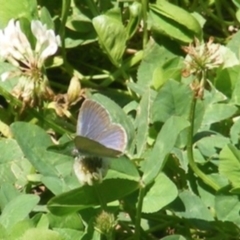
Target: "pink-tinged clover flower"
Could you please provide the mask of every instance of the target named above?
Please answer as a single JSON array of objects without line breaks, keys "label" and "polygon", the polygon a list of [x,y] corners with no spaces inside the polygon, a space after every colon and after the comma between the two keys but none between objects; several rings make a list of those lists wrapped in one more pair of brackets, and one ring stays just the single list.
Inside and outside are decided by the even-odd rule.
[{"label": "pink-tinged clover flower", "polygon": [[191,74],[195,75],[199,73],[200,72],[212,69],[221,66],[224,62],[221,46],[222,45],[213,43],[213,38],[210,38],[208,42],[203,44],[200,43],[199,40],[195,39],[195,42],[186,47],[183,47],[183,49],[187,54],[184,61],[185,65],[185,67],[183,71],[183,75],[185,76],[189,76]]}]

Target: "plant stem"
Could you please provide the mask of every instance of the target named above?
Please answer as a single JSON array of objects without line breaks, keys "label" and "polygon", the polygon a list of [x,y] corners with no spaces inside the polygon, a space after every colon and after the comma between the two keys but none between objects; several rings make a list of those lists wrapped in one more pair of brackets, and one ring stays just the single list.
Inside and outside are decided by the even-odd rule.
[{"label": "plant stem", "polygon": [[145,193],[145,188],[144,186],[140,186],[138,201],[136,216],[135,221],[135,240],[139,240],[140,239],[141,223],[141,217],[143,201]]},{"label": "plant stem", "polygon": [[221,188],[215,182],[201,171],[198,167],[194,160],[193,151],[193,143],[194,125],[195,111],[196,107],[197,99],[193,94],[193,97],[190,110],[189,118],[190,126],[188,135],[187,152],[187,153],[189,164],[194,173],[200,178],[208,185],[214,189],[216,191],[217,191]]},{"label": "plant stem", "polygon": [[103,198],[101,194],[98,189],[98,184],[94,184],[93,187],[98,197],[102,210],[106,211],[107,206],[106,203]]},{"label": "plant stem", "polygon": [[[222,30],[223,34],[226,36],[230,35],[229,34],[227,30],[227,26],[226,21],[223,21],[225,20],[219,18],[219,17],[212,13],[206,5],[205,1],[201,0],[199,0],[199,3],[207,15],[209,15],[209,17],[211,17],[214,23],[215,27],[217,27]],[[219,28],[219,26],[220,24],[221,28]]]},{"label": "plant stem", "polygon": [[86,0],[86,4],[90,10],[93,16],[94,17],[95,17],[99,15],[100,15],[100,13],[97,6],[96,7],[96,3],[92,0],[88,0],[87,2]]},{"label": "plant stem", "polygon": [[63,0],[62,3],[61,20],[61,25],[59,31],[60,36],[61,38],[61,42],[62,46],[61,47],[62,55],[64,63],[65,65],[66,61],[66,57],[65,44],[65,25],[67,20],[68,14],[68,13],[70,6],[71,0]]},{"label": "plant stem", "polygon": [[147,23],[147,18],[148,4],[148,0],[142,0],[142,7],[143,23],[143,48],[144,50],[148,40]]}]

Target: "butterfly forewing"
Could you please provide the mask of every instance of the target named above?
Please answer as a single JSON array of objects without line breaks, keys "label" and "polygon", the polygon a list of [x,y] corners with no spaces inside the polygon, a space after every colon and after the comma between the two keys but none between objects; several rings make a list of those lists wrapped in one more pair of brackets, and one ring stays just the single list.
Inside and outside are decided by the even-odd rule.
[{"label": "butterfly forewing", "polygon": [[90,100],[85,100],[81,107],[80,112],[78,117],[77,134],[91,139],[96,140],[97,136],[105,129],[110,125],[110,121],[108,112],[99,104],[97,102]]}]

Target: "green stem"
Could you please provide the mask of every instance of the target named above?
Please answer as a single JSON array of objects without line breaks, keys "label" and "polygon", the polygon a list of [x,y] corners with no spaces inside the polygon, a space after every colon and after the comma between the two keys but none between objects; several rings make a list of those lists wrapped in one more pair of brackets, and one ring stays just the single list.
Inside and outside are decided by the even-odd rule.
[{"label": "green stem", "polygon": [[67,19],[70,6],[71,2],[71,0],[63,0],[62,3],[61,20],[61,25],[59,31],[60,36],[61,38],[61,42],[62,46],[61,47],[62,55],[64,63],[66,62],[66,58],[65,43],[65,26]]},{"label": "green stem", "polygon": [[217,13],[218,18],[222,20],[223,22],[224,20],[224,18],[222,14],[221,8],[222,6],[221,5],[221,1],[217,0],[215,0],[216,13]]},{"label": "green stem", "polygon": [[103,198],[101,194],[98,190],[98,184],[94,184],[93,187],[96,193],[96,194],[98,197],[102,210],[107,211],[107,207],[106,203]]},{"label": "green stem", "polygon": [[189,164],[194,173],[200,178],[201,178],[203,182],[204,182],[211,187],[216,191],[217,191],[221,188],[217,184],[200,170],[194,160],[193,151],[193,141],[194,127],[194,123],[196,104],[197,100],[195,96],[193,96],[193,97],[190,110],[189,118],[190,126],[188,135],[187,152],[187,153]]},{"label": "green stem", "polygon": [[145,193],[145,188],[144,186],[140,186],[138,202],[136,215],[135,222],[135,240],[139,240],[140,239],[141,225],[141,217],[143,202],[144,197]]},{"label": "green stem", "polygon": [[[225,21],[214,14],[213,14],[206,4],[205,1],[201,0],[199,0],[199,2],[201,6],[207,15],[212,18],[213,22],[215,22],[215,26],[222,30],[222,31],[225,35],[226,36],[230,35],[229,34],[227,30],[227,26],[226,21]],[[219,28],[219,24],[221,27]]]},{"label": "green stem", "polygon": [[110,73],[108,74],[110,74],[108,78],[101,84],[102,87],[106,87],[110,85],[113,81],[117,81],[119,82],[120,77],[122,74],[122,70],[123,68],[125,72],[127,71],[129,72],[132,67],[136,65],[142,60],[143,56],[143,50],[140,50],[132,56],[123,62],[122,66],[115,71],[116,72]]},{"label": "green stem", "polygon": [[198,0],[192,0],[191,3],[190,7],[189,8],[191,12],[192,12],[196,11],[196,7],[197,8],[199,3]]},{"label": "green stem", "polygon": [[236,18],[236,14],[234,10],[229,3],[229,1],[226,2],[226,0],[223,0],[222,3],[223,4],[223,8],[227,10],[228,11],[232,18],[233,20],[234,18],[235,24],[238,24],[238,22]]},{"label": "green stem", "polygon": [[86,2],[85,0],[86,5],[87,5],[91,12],[94,17],[99,15],[100,13],[96,4],[95,1],[91,0],[87,0]]},{"label": "green stem", "polygon": [[142,0],[142,7],[143,23],[143,48],[144,50],[148,40],[147,23],[147,19],[148,5],[148,0]]}]

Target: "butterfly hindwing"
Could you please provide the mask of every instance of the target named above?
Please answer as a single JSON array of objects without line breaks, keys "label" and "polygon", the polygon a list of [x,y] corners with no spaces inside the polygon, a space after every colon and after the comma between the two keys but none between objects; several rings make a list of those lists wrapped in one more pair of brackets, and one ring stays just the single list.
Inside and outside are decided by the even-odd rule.
[{"label": "butterfly hindwing", "polygon": [[125,131],[120,125],[116,124],[113,124],[106,129],[106,130],[101,133],[96,140],[97,141],[103,145],[109,148],[111,148],[120,151],[124,151],[125,147],[126,147],[126,143],[125,138],[126,140],[126,135]]},{"label": "butterfly hindwing", "polygon": [[80,136],[76,136],[74,142],[75,140],[75,145],[79,151],[83,154],[91,155],[101,157],[115,157],[121,155],[122,152],[109,148],[108,148],[101,144],[95,141],[85,137]]}]

